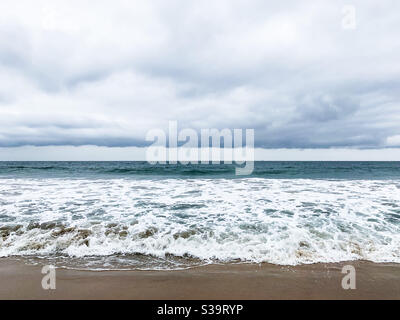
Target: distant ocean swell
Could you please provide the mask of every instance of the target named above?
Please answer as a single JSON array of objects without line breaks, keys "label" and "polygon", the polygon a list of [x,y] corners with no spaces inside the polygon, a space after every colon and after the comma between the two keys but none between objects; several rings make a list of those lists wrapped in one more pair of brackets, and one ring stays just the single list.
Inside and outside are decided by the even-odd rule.
[{"label": "distant ocean swell", "polygon": [[[235,175],[236,165],[221,164],[217,165],[204,164],[174,165],[151,165],[146,162],[0,162],[0,178],[82,178],[99,179],[122,178],[145,179],[157,177],[166,178],[192,178],[196,177],[213,178],[242,178]],[[400,179],[400,162],[255,162],[255,167],[250,177],[290,179],[343,179],[348,180],[367,179],[387,180]]]},{"label": "distant ocean swell", "polygon": [[7,178],[1,179],[0,190],[0,257],[18,256],[50,258],[107,268],[113,265],[147,268],[171,268],[211,262],[265,262],[282,265],[290,265],[351,260],[363,260],[400,263],[400,180],[356,180],[270,179],[253,177],[238,179],[213,178],[149,179],[134,179],[114,178],[110,179],[22,178]]}]

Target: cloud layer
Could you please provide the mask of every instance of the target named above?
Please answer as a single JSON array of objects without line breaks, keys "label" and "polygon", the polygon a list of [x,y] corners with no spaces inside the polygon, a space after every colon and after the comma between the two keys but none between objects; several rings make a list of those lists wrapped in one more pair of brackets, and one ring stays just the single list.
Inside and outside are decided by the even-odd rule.
[{"label": "cloud layer", "polygon": [[167,128],[169,120],[178,120],[180,128],[255,128],[255,146],[263,148],[317,148],[340,147],[375,148],[400,146],[400,36],[400,3],[396,1],[352,1],[356,11],[356,29],[343,29],[342,24],[344,2],[298,1],[269,2],[263,1],[211,1],[191,2],[183,1],[27,1],[0,2],[0,147],[11,147],[27,145],[42,146],[54,145],[144,146],[146,131],[156,128]]}]

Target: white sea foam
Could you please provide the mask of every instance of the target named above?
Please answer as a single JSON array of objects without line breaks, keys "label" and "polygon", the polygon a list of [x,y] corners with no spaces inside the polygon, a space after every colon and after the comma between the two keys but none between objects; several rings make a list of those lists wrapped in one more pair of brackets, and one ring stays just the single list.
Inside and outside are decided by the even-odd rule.
[{"label": "white sea foam", "polygon": [[296,179],[290,180],[247,178],[243,179],[175,179],[149,180],[118,179],[108,180],[41,179],[2,179],[0,187],[0,256],[54,256],[87,257],[126,254],[142,254],[162,258],[170,255],[178,257],[191,257],[206,261],[238,261],[265,262],[286,265],[321,262],[333,262],[362,259],[377,262],[400,262],[400,181],[366,180],[341,181]]}]

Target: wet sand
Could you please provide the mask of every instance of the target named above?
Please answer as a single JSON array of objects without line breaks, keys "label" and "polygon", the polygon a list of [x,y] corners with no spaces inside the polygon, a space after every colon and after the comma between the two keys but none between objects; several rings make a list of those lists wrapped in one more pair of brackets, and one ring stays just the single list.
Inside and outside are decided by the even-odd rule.
[{"label": "wet sand", "polygon": [[[56,269],[56,290],[43,290],[41,284],[43,276],[41,272],[42,266],[27,265],[22,261],[6,258],[0,258],[0,299],[229,299],[391,299],[400,299],[400,264],[378,264],[367,262],[353,262],[333,264],[317,264],[292,267],[285,267],[267,264],[212,265],[177,271],[83,271],[63,269]],[[343,290],[341,284],[342,279],[345,275],[341,273],[342,265],[351,264],[356,268],[356,290]]]}]

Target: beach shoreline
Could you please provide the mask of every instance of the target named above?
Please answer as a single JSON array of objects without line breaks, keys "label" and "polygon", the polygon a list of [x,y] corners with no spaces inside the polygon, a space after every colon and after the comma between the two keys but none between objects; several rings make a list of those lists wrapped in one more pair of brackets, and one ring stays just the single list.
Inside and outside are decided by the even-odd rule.
[{"label": "beach shoreline", "polygon": [[[81,299],[86,300],[101,299],[186,300],[209,299],[242,300],[253,299],[258,300],[273,299],[400,299],[400,264],[386,263],[381,264],[364,261],[355,261],[336,263],[303,265],[297,266],[281,266],[269,264],[234,264],[210,265],[175,271],[91,271],[56,268],[56,290],[43,290],[41,283],[45,275],[41,273],[42,265],[27,265],[22,259],[0,258],[0,299],[20,299],[24,300],[39,299]],[[353,265],[356,271],[356,290],[344,290],[341,285],[342,280],[345,275],[341,273],[343,265]]]}]

